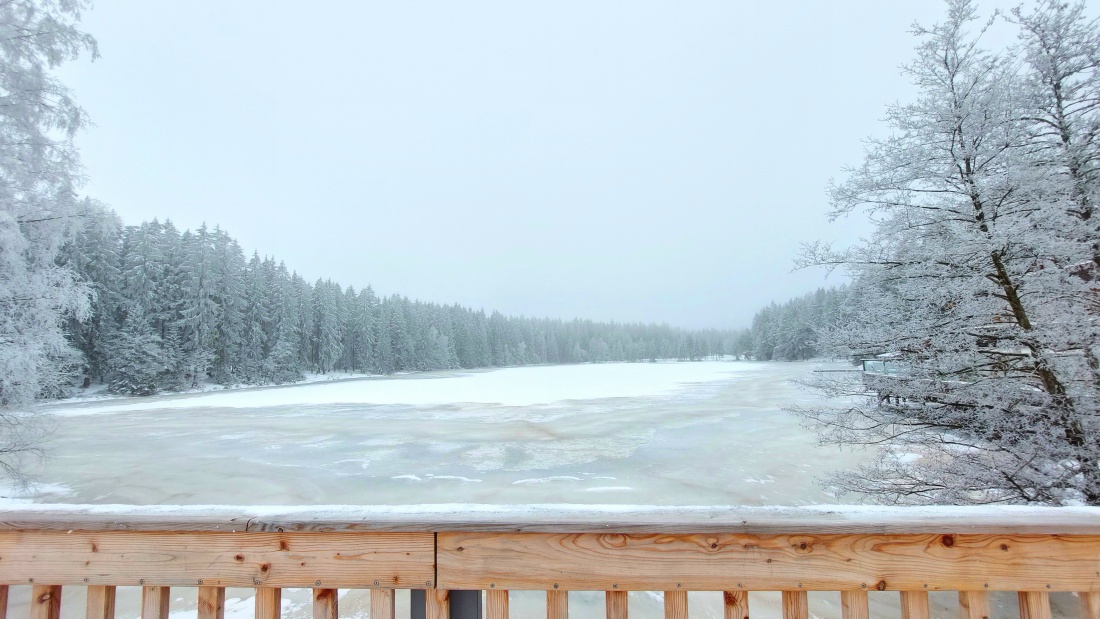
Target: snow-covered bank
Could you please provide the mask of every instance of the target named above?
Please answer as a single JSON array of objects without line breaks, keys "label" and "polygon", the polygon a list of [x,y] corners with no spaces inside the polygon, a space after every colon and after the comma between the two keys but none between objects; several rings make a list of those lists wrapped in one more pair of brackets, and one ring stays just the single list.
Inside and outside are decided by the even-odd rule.
[{"label": "snow-covered bank", "polygon": [[527,406],[572,400],[672,395],[690,385],[725,380],[732,376],[761,369],[762,364],[718,361],[713,362],[581,364],[577,365],[535,366],[466,372],[452,371],[377,377],[278,387],[220,391],[187,396],[128,399],[124,402],[89,405],[54,405],[48,409],[60,415],[80,415],[156,409],[175,409],[201,407],[259,408],[326,404],[421,405],[455,403],[494,404],[508,406]]}]

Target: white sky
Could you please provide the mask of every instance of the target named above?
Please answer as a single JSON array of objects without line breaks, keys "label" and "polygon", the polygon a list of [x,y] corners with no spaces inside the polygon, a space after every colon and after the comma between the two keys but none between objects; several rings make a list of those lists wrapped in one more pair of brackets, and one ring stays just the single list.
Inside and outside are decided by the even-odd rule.
[{"label": "white sky", "polygon": [[897,68],[912,57],[911,23],[937,21],[943,4],[929,1],[557,2],[275,2],[271,0],[99,0],[83,24],[99,41],[103,58],[66,65],[61,74],[96,123],[79,140],[90,182],[87,193],[111,205],[129,225],[158,216],[183,228],[219,224],[241,241],[246,253],[272,254],[312,281],[319,276],[380,292],[528,315],[667,322],[686,327],[745,327],[758,307],[828,284],[820,272],[789,272],[799,241],[858,238],[865,226],[855,221],[826,224],[824,186],[846,164],[859,164],[864,136],[882,133],[883,106],[912,94]]}]

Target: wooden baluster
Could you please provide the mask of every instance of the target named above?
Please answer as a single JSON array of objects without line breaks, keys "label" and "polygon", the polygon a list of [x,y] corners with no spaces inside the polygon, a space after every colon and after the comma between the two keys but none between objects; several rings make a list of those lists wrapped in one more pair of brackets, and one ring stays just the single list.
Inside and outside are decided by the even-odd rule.
[{"label": "wooden baluster", "polygon": [[808,597],[806,591],[782,591],[782,597],[783,619],[808,619]]},{"label": "wooden baluster", "polygon": [[607,619],[628,619],[628,595],[626,591],[615,591],[606,591],[606,615]]},{"label": "wooden baluster", "polygon": [[0,585],[0,619],[6,619],[6,616],[8,603],[9,585]]},{"label": "wooden baluster", "polygon": [[224,619],[225,591],[224,587],[203,586],[198,587],[198,619]]},{"label": "wooden baluster", "polygon": [[688,605],[687,592],[682,590],[666,591],[664,594],[664,601],[665,619],[688,619]]},{"label": "wooden baluster", "polygon": [[170,591],[170,587],[152,586],[145,586],[142,590],[142,619],[167,619],[169,613]]},{"label": "wooden baluster", "polygon": [[1018,594],[1020,619],[1051,619],[1051,612],[1048,593],[1044,591],[1020,591]]},{"label": "wooden baluster", "polygon": [[[312,588],[313,598],[313,619],[338,619],[338,590],[326,588]],[[373,590],[372,593],[372,619],[375,619],[373,615]]]},{"label": "wooden baluster", "polygon": [[547,590],[547,619],[568,619],[568,592],[557,590]]},{"label": "wooden baluster", "polygon": [[846,590],[841,592],[842,619],[869,619],[868,596],[866,590]]},{"label": "wooden baluster", "polygon": [[58,585],[34,585],[32,588],[31,619],[59,619],[60,615],[60,611],[62,587]]},{"label": "wooden baluster", "polygon": [[1100,619],[1100,592],[1082,592],[1078,594],[1081,610],[1081,619]]},{"label": "wooden baluster", "polygon": [[255,599],[255,619],[280,619],[281,613],[281,589],[274,587],[257,587]]},{"label": "wooden baluster", "polygon": [[723,591],[724,607],[724,619],[749,619],[749,608],[748,593],[744,591]]},{"label": "wooden baluster", "polygon": [[918,591],[902,591],[900,595],[901,611],[902,619],[929,619],[930,615],[929,606],[929,599],[927,591],[920,590]]},{"label": "wooden baluster", "polygon": [[989,619],[990,612],[989,605],[988,596],[985,591],[959,591],[959,597],[960,619]]},{"label": "wooden baluster", "polygon": [[[394,589],[372,589],[370,593],[370,615],[371,619],[395,619]],[[426,594],[426,600],[431,596]]]},{"label": "wooden baluster", "polygon": [[450,615],[450,591],[443,589],[429,589],[425,591],[425,601],[426,605],[425,614],[425,619],[449,619]]},{"label": "wooden baluster", "polygon": [[493,589],[486,591],[486,619],[509,619],[509,592],[506,590]]},{"label": "wooden baluster", "polygon": [[86,619],[114,619],[115,612],[116,586],[87,586]]}]

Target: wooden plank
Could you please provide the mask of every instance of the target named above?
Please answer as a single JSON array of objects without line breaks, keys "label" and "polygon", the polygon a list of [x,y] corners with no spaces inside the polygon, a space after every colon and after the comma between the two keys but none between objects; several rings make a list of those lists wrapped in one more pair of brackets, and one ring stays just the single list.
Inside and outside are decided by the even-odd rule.
[{"label": "wooden plank", "polygon": [[61,602],[62,587],[58,585],[34,585],[32,588],[32,598],[30,612],[30,619],[59,619]]},{"label": "wooden plank", "polygon": [[1081,592],[1079,596],[1081,608],[1081,619],[1100,619],[1100,592]]},{"label": "wooden plank", "polygon": [[170,602],[170,588],[166,586],[144,586],[142,589],[142,610],[141,619],[168,619]]},{"label": "wooden plank", "polygon": [[606,593],[606,619],[628,619],[628,613],[629,607],[627,590],[608,590]]},{"label": "wooden plank", "polygon": [[1048,592],[1043,591],[1020,591],[1018,594],[1020,619],[1051,619],[1051,611]]},{"label": "wooden plank", "polygon": [[841,599],[842,619],[869,619],[868,595],[866,591],[862,590],[849,590],[841,591]]},{"label": "wooden plank", "polygon": [[0,619],[6,619],[9,591],[8,585],[0,585]]},{"label": "wooden plank", "polygon": [[426,505],[410,507],[344,505],[320,507],[310,506],[255,509],[247,507],[52,505],[31,504],[6,506],[0,513],[0,530],[47,530],[70,531],[116,530],[139,531],[284,532],[401,532],[474,531],[574,533],[587,532],[795,534],[905,534],[930,533],[1100,535],[1100,507],[973,506],[969,507],[862,507],[857,510],[835,507],[795,508],[724,506],[648,506],[632,512],[594,507],[468,505],[463,507]]},{"label": "wooden plank", "polygon": [[783,619],[808,619],[809,614],[808,607],[808,596],[806,591],[802,590],[795,591],[789,590],[783,590],[781,598]]},{"label": "wooden plank", "polygon": [[313,600],[313,619],[338,619],[338,590],[326,588],[312,588]]},{"label": "wooden plank", "polygon": [[86,615],[86,619],[114,619],[115,614],[116,586],[87,586]]},{"label": "wooden plank", "polygon": [[395,593],[394,589],[372,589],[370,593],[370,619],[395,619]]},{"label": "wooden plank", "polygon": [[989,619],[990,613],[988,594],[984,591],[959,591],[959,597],[960,619]]},{"label": "wooden plank", "polygon": [[450,619],[450,591],[443,589],[429,589],[425,591],[425,619]]},{"label": "wooden plank", "polygon": [[438,534],[438,586],[450,589],[488,589],[490,584],[506,589],[548,589],[556,583],[563,590],[641,590],[647,591],[676,589],[709,591],[756,590],[1005,590],[1100,591],[1100,536],[919,535],[689,535],[493,533],[442,532]]},{"label": "wooden plank", "polygon": [[547,590],[547,619],[568,619],[569,614],[568,603],[568,592],[559,590]]},{"label": "wooden plank", "polygon": [[902,619],[930,619],[929,600],[928,592],[923,590],[918,591],[902,591],[900,594],[900,606]]},{"label": "wooden plank", "polygon": [[225,590],[223,587],[205,586],[199,586],[198,592],[197,619],[224,619],[225,597]]},{"label": "wooden plank", "polygon": [[677,590],[675,591],[668,591],[664,592],[664,605],[665,619],[688,619],[688,606],[687,591],[683,590]]},{"label": "wooden plank", "polygon": [[497,588],[486,591],[486,615],[485,619],[509,619],[509,591]]},{"label": "wooden plank", "polygon": [[724,607],[724,619],[749,619],[749,602],[747,592],[739,590],[737,591],[723,591]]},{"label": "wooden plank", "polygon": [[405,533],[246,533],[102,532],[27,532],[0,532],[0,584],[43,582],[62,584],[175,586],[290,587],[366,588],[371,587],[434,587],[434,535]]},{"label": "wooden plank", "polygon": [[274,587],[257,587],[255,598],[255,619],[280,619],[281,615],[281,589]]}]

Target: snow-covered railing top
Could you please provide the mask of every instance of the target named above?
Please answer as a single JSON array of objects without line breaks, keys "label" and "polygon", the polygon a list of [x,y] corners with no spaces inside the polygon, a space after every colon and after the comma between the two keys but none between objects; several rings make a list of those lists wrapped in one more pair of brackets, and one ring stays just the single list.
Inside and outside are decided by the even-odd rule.
[{"label": "snow-covered railing top", "polygon": [[24,504],[0,508],[0,530],[167,531],[274,532],[433,532],[437,531],[581,533],[598,532],[790,534],[799,533],[838,534],[968,533],[1001,534],[1100,535],[1100,507],[980,506],[897,507],[836,505],[789,507],[537,504],[515,505],[471,504],[274,506],[231,506],[227,505],[163,506],[47,504]]}]

